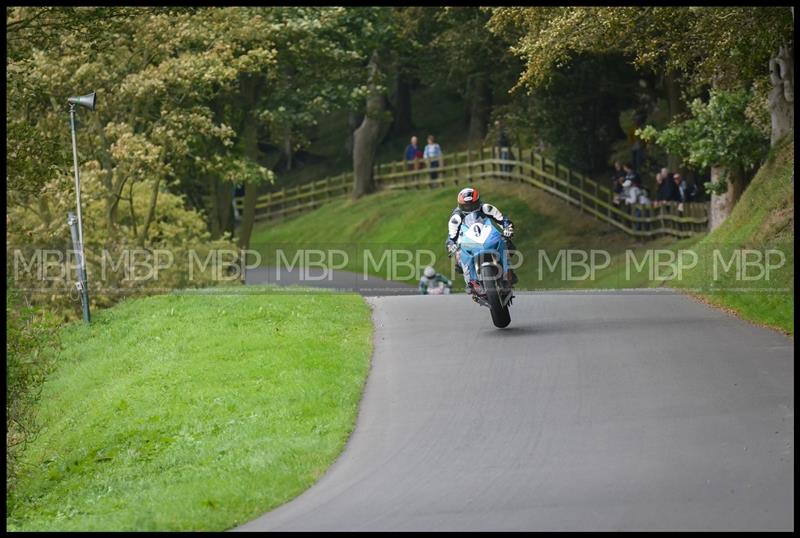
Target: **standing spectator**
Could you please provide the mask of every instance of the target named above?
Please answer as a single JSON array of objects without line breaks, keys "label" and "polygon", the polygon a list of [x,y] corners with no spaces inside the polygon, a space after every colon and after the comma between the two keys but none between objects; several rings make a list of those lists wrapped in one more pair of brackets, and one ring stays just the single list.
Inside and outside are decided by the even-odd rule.
[{"label": "standing spectator", "polygon": [[439,168],[442,162],[442,151],[438,143],[435,143],[434,135],[429,135],[427,139],[428,143],[425,147],[423,155],[424,159],[428,160],[431,171],[430,176],[432,180],[438,179],[438,173],[432,170],[436,168]]},{"label": "standing spectator", "polygon": [[623,184],[624,190],[624,201],[627,206],[632,206],[639,203],[639,199],[642,194],[642,190],[630,179],[626,179]]},{"label": "standing spectator", "polygon": [[672,177],[673,187],[671,193],[671,200],[675,202],[681,203],[685,201],[684,196],[685,191],[686,187],[681,175],[678,173],[674,173]]},{"label": "standing spectator", "polygon": [[655,175],[656,187],[655,200],[653,206],[656,207],[662,205],[663,198],[664,184],[664,176],[663,172],[660,172]]},{"label": "standing spectator", "polygon": [[686,202],[695,202],[700,193],[699,187],[695,178],[686,190]]},{"label": "standing spectator", "polygon": [[630,180],[632,184],[633,184],[640,188],[641,186],[641,179],[639,175],[633,168],[632,163],[627,163],[623,166],[625,173],[625,179],[626,181]]},{"label": "standing spectator", "polygon": [[418,156],[419,151],[418,140],[417,136],[412,136],[410,140],[410,144],[406,147],[405,152],[405,158],[407,165],[408,170],[412,170],[416,168],[416,163]]},{"label": "standing spectator", "polygon": [[613,189],[613,200],[614,205],[619,205],[624,197],[624,190],[623,186],[624,182],[624,176],[622,176],[617,178],[614,184]]},{"label": "standing spectator", "polygon": [[665,167],[662,171],[663,180],[661,185],[659,198],[662,205],[672,202],[680,201],[680,195],[677,191],[677,186],[674,180],[674,174],[669,172]]},{"label": "standing spectator", "polygon": [[614,161],[614,171],[612,174],[612,188],[616,193],[619,185],[620,188],[623,180],[624,182],[625,172],[621,164],[619,161]]},{"label": "standing spectator", "polygon": [[[641,210],[639,206],[642,195],[642,190],[637,184],[630,179],[626,179],[622,186],[625,188],[624,199],[625,203],[629,210],[629,212],[637,217],[641,217]],[[641,229],[641,222],[635,222],[633,227],[637,230]]]},{"label": "standing spectator", "polygon": [[[500,120],[495,120],[495,127],[497,131],[496,150],[499,159],[506,161],[511,160],[510,149],[511,143],[505,127]],[[501,172],[510,172],[511,168],[508,164],[501,164]]]},{"label": "standing spectator", "polygon": [[675,173],[673,177],[676,188],[674,189],[677,193],[677,198],[678,204],[677,209],[681,214],[684,210],[684,204],[687,200],[687,194],[688,186],[686,182],[679,173]]}]

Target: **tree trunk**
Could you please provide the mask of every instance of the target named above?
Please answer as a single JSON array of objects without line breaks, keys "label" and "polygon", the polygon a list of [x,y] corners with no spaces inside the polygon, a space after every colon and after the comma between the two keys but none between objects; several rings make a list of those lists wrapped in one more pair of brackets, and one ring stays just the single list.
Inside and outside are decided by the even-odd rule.
[{"label": "tree trunk", "polygon": [[[261,91],[261,80],[257,78],[250,78],[243,81],[241,87],[243,103],[247,111],[241,133],[241,140],[245,157],[257,164],[260,153],[258,147],[258,120],[255,110]],[[257,196],[258,185],[248,181],[244,185],[245,189],[244,204],[239,237],[239,246],[244,249],[249,248],[249,243],[255,219],[255,208]]]},{"label": "tree trunk", "polygon": [[485,138],[490,117],[491,107],[491,88],[485,75],[479,74],[474,77],[470,93],[470,116],[468,132],[469,141],[472,143],[481,143]]},{"label": "tree trunk", "polygon": [[291,172],[292,166],[292,161],[293,155],[291,134],[287,133],[284,143],[284,151],[286,159],[286,170]]},{"label": "tree trunk", "polygon": [[209,207],[210,230],[212,239],[216,239],[220,237],[222,233],[220,223],[220,202],[217,189],[218,188],[216,179],[211,176],[208,176],[207,183],[209,191],[210,209]]},{"label": "tree trunk", "polygon": [[[239,246],[244,249],[249,248],[249,242],[254,224],[255,216],[255,208],[258,188],[255,183],[247,181],[244,186],[245,190],[244,203],[239,238]],[[242,133],[242,137],[244,148],[244,153],[246,157],[256,162],[258,157],[257,138],[257,118],[252,115],[248,115]]]},{"label": "tree trunk", "polygon": [[143,225],[142,232],[139,237],[138,244],[140,247],[144,247],[148,237],[149,227],[154,219],[156,211],[158,195],[162,178],[163,177],[159,174],[155,181],[147,214]]},{"label": "tree trunk", "polygon": [[362,123],[354,133],[353,159],[354,179],[353,197],[357,198],[374,191],[373,166],[378,145],[385,134],[388,122],[385,117],[386,105],[386,98],[377,87],[383,68],[380,52],[376,51],[372,55],[368,66],[369,74],[368,82],[369,90],[366,106],[366,112]]},{"label": "tree trunk", "polygon": [[363,120],[363,115],[357,111],[352,109],[348,111],[348,135],[345,144],[345,148],[347,155],[352,157],[353,153],[353,149],[354,133],[355,131]]},{"label": "tree trunk", "polygon": [[232,212],[233,192],[236,186],[225,182],[217,180],[218,188],[219,211],[220,225],[220,229],[222,233],[229,231],[233,235],[235,225],[233,218]]},{"label": "tree trunk", "polygon": [[[711,195],[709,223],[709,231],[714,231],[727,219],[745,188],[744,174],[739,170],[731,170],[728,176],[727,183],[728,187],[726,192],[720,195],[713,193]],[[725,170],[721,167],[716,166],[711,168],[711,182],[717,182]]]},{"label": "tree trunk", "polygon": [[793,45],[779,47],[778,51],[770,60],[770,78],[773,86],[768,95],[768,101],[771,119],[771,145],[775,145],[784,135],[793,130],[794,110],[793,106],[794,90],[794,60]]},{"label": "tree trunk", "polygon": [[231,220],[233,193],[234,186],[224,182],[210,175],[208,182],[211,204],[209,215],[212,238],[217,239],[226,231],[231,231]]},{"label": "tree trunk", "polygon": [[255,208],[258,192],[258,185],[248,181],[245,185],[245,191],[243,212],[239,240],[239,246],[244,249],[248,249],[251,235],[254,224]]},{"label": "tree trunk", "polygon": [[393,135],[400,136],[410,134],[413,128],[412,123],[411,86],[404,74],[398,72],[396,83],[396,87],[394,109],[394,115],[392,127],[392,131]]}]

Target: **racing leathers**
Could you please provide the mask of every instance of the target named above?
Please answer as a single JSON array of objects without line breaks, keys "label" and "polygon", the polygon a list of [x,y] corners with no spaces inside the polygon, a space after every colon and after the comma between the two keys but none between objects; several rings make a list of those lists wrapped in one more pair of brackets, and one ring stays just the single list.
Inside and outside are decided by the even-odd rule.
[{"label": "racing leathers", "polygon": [[419,290],[422,295],[428,294],[428,289],[437,287],[441,282],[445,288],[450,288],[452,285],[452,281],[440,273],[436,273],[433,277],[422,276],[419,283]]},{"label": "racing leathers", "polygon": [[[473,268],[462,262],[457,243],[462,223],[468,213],[457,207],[453,210],[448,222],[448,236],[446,244],[449,255],[456,254],[456,268],[457,272],[463,273],[468,293],[472,293],[475,286],[476,276]],[[494,206],[484,202],[477,211],[481,218],[488,217],[502,226],[507,255],[511,255],[516,249],[511,239],[513,232],[513,223],[507,218]],[[518,278],[510,268],[508,278],[515,284]]]}]

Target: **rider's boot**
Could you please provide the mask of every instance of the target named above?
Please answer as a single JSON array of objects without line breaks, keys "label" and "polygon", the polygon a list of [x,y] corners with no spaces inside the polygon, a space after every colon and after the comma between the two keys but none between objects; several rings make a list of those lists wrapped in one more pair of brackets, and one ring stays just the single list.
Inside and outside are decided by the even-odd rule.
[{"label": "rider's boot", "polygon": [[505,276],[506,281],[510,282],[512,286],[516,284],[518,282],[518,278],[514,270],[512,269],[508,269]]},{"label": "rider's boot", "polygon": [[476,280],[470,280],[467,285],[466,290],[467,294],[474,296],[480,295],[480,283]]}]

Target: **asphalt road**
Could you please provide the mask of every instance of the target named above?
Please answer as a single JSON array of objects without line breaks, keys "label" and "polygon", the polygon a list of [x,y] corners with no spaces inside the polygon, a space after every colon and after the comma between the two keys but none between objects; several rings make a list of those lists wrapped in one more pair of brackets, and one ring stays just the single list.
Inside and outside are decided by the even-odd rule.
[{"label": "asphalt road", "polygon": [[375,351],[356,427],[344,452],[318,483],[291,502],[235,530],[792,530],[794,513],[794,433],[793,340],[746,323],[675,293],[622,293],[538,293],[517,295],[512,308],[512,323],[507,330],[494,329],[487,311],[462,295],[372,297]]}]

